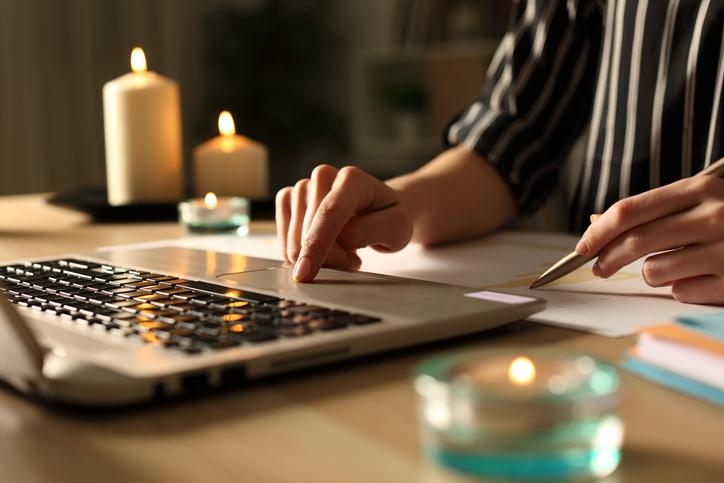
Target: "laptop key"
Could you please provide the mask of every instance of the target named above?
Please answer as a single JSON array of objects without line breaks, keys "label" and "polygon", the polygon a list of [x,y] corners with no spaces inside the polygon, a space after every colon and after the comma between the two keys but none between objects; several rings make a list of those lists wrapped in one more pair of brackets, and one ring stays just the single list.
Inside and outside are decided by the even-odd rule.
[{"label": "laptop key", "polygon": [[220,303],[224,300],[219,297],[213,295],[203,294],[198,294],[193,297],[190,301],[197,304],[204,305],[214,303]]},{"label": "laptop key", "polygon": [[177,278],[172,278],[171,280],[167,280],[159,282],[160,285],[167,286],[174,286],[183,285],[189,283],[190,281],[185,279]]},{"label": "laptop key", "polygon": [[139,296],[133,297],[137,300],[146,302],[146,301],[150,302],[158,300],[165,300],[166,298],[165,296],[158,294],[156,294],[144,292],[144,294]]},{"label": "laptop key", "polygon": [[143,286],[139,288],[143,291],[150,292],[156,292],[165,288],[168,288],[158,284],[153,284],[153,282],[148,282],[152,284],[151,285]]},{"label": "laptop key", "polygon": [[173,280],[179,280],[179,277],[160,275],[154,274],[154,276],[150,276],[146,277],[147,279],[152,280],[158,283],[159,282],[167,282]]},{"label": "laptop key", "polygon": [[124,286],[139,289],[143,287],[147,287],[155,284],[152,283],[154,282],[144,281],[135,281],[133,282],[124,284]]},{"label": "laptop key", "polygon": [[130,299],[134,299],[141,296],[148,295],[148,293],[147,292],[143,292],[139,290],[138,290],[131,292],[127,292],[115,294],[117,296],[123,298]]},{"label": "laptop key", "polygon": [[101,290],[101,292],[112,295],[135,292],[138,291],[134,288],[126,287],[118,287],[112,286]]},{"label": "laptop key", "polygon": [[178,310],[183,310],[183,307],[191,306],[186,300],[179,299],[168,297],[163,297],[163,298],[152,300],[153,304],[171,308],[174,307],[182,307],[182,308]]},{"label": "laptop key", "polygon": [[113,278],[108,280],[109,283],[113,285],[122,286],[128,283],[128,284],[138,282],[139,280],[135,278],[131,278],[127,275],[123,274],[123,278]]},{"label": "laptop key", "polygon": [[195,297],[197,293],[190,291],[186,289],[172,289],[168,291],[165,290],[156,292],[163,295],[170,295],[176,298],[186,300],[190,300]]}]

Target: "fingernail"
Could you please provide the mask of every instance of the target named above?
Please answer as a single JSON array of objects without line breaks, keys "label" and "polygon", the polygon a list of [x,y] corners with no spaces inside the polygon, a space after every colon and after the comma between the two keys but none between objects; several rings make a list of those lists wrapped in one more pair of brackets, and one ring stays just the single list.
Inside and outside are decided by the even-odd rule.
[{"label": "fingernail", "polygon": [[588,255],[589,251],[589,248],[586,240],[584,235],[579,241],[575,248],[576,253],[580,255]]},{"label": "fingernail", "polygon": [[311,261],[308,256],[304,256],[297,261],[294,269],[293,276],[294,280],[298,281],[302,281],[306,280],[309,276],[311,272]]},{"label": "fingernail", "polygon": [[593,274],[598,277],[601,277],[601,270],[597,260],[593,265],[592,270]]}]

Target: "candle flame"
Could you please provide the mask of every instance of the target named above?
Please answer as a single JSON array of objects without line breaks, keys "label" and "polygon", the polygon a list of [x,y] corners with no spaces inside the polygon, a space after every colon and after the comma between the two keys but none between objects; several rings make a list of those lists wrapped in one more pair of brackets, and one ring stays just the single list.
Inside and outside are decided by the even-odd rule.
[{"label": "candle flame", "polygon": [[147,64],[145,55],[143,49],[139,47],[132,48],[131,57],[131,67],[133,72],[138,73],[147,71]]},{"label": "candle flame", "polygon": [[536,371],[535,366],[529,358],[523,357],[518,357],[512,361],[508,372],[508,376],[510,380],[514,385],[521,386],[529,385],[536,378]]},{"label": "candle flame", "polygon": [[216,195],[212,192],[210,192],[205,195],[204,200],[205,206],[210,209],[212,209],[216,207],[218,203],[218,199]]},{"label": "candle flame", "polygon": [[232,116],[229,111],[224,111],[220,113],[218,120],[218,127],[219,131],[222,136],[232,136],[236,133],[234,121]]}]

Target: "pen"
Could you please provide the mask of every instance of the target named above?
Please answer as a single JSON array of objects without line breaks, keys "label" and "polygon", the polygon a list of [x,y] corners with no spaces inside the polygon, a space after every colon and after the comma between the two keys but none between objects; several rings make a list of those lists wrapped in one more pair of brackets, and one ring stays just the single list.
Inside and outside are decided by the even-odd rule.
[{"label": "pen", "polygon": [[[535,289],[554,281],[566,275],[584,265],[591,260],[597,257],[597,255],[585,256],[579,255],[574,251],[561,259],[548,269],[531,284],[530,288]],[[697,176],[706,175],[721,174],[724,170],[724,157],[698,173]]]}]

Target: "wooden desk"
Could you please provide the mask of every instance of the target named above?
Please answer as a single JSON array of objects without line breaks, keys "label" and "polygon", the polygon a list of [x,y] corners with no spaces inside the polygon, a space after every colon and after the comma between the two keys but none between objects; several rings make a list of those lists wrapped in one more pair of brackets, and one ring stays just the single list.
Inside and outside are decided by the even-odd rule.
[{"label": "wooden desk", "polygon": [[[67,412],[34,403],[6,390],[0,390],[0,482],[122,482],[126,483],[167,482],[451,482],[468,481],[427,464],[419,452],[413,393],[409,377],[414,366],[425,357],[451,349],[508,345],[531,346],[546,344],[588,351],[615,363],[633,338],[613,339],[521,322],[492,332],[263,381],[238,390],[196,399],[120,412]],[[624,373],[625,393],[621,410],[627,431],[622,467],[607,481],[624,482],[667,482],[724,481],[724,412],[709,405]],[[40,196],[0,198],[0,260],[87,250],[100,246],[180,236],[181,231],[175,223],[92,225],[83,215],[46,206]],[[253,231],[272,231],[271,223],[254,224]]]}]

